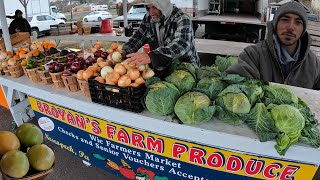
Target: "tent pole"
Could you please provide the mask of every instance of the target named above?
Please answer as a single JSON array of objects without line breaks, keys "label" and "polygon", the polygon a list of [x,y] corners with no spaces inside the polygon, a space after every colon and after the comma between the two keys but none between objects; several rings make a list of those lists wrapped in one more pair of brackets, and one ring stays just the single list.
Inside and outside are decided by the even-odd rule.
[{"label": "tent pole", "polygon": [[127,12],[127,0],[123,0],[123,10],[124,24],[124,28],[128,28]]},{"label": "tent pole", "polygon": [[4,1],[2,0],[0,2],[0,18],[2,27],[2,31],[3,35],[2,35],[4,39],[5,45],[7,51],[11,51],[12,53],[12,46],[10,37],[8,27],[6,18],[6,14],[4,5]]}]

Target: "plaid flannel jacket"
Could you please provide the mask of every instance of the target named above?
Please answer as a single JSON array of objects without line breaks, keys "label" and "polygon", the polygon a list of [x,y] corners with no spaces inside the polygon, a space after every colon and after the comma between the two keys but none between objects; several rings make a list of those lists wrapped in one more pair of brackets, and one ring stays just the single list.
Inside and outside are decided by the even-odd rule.
[{"label": "plaid flannel jacket", "polygon": [[178,60],[182,62],[189,62],[199,66],[199,58],[195,46],[194,38],[193,33],[192,22],[189,16],[176,7],[174,7],[172,12],[168,20],[162,25],[165,29],[165,33],[163,41],[164,46],[159,47],[156,33],[155,24],[150,22],[150,17],[147,12],[141,24],[139,29],[135,32],[128,42],[124,43],[123,50],[128,54],[133,53],[138,51],[144,44],[148,43],[150,46],[150,51],[149,55],[151,59],[153,66],[163,65],[166,63],[160,61],[167,61]]}]

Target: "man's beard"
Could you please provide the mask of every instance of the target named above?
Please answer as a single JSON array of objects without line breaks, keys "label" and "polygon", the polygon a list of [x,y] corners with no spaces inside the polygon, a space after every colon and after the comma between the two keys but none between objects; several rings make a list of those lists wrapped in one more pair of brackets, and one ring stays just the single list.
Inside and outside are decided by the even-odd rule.
[{"label": "man's beard", "polygon": [[157,23],[159,23],[161,20],[161,18],[153,16],[151,18],[152,22]]}]

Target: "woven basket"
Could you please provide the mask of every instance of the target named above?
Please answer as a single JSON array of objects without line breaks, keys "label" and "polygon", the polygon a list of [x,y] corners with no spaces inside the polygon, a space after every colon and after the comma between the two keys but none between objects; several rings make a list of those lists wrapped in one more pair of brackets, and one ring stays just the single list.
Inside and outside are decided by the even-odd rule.
[{"label": "woven basket", "polygon": [[52,84],[53,82],[51,77],[47,77],[49,78],[41,78],[42,82],[47,85],[48,84]]},{"label": "woven basket", "polygon": [[31,79],[32,82],[36,83],[41,82],[41,79],[37,71],[37,68],[32,68],[34,69],[26,69],[27,73],[28,73],[29,79]]},{"label": "woven basket", "polygon": [[46,78],[51,78],[51,77],[48,71],[44,70],[46,71],[41,71],[37,70],[37,72],[39,76],[41,79]]},{"label": "woven basket", "polygon": [[46,171],[39,172],[35,174],[30,175],[20,178],[13,178],[8,176],[3,173],[2,172],[2,176],[3,180],[42,180],[46,178],[52,171],[53,173],[54,164],[53,167],[50,167],[52,168]]},{"label": "woven basket", "polygon": [[77,79],[77,80],[79,84],[80,90],[81,88],[82,94],[86,97],[91,97],[90,93],[89,86],[88,82],[84,80],[81,80]]},{"label": "woven basket", "polygon": [[62,81],[53,81],[54,86],[57,88],[61,88],[65,87],[64,84],[65,83],[61,80]]},{"label": "woven basket", "polygon": [[0,76],[4,76],[5,75],[3,70],[0,66]]},{"label": "woven basket", "polygon": [[10,71],[8,70],[4,70],[5,77],[6,76],[10,76]]},{"label": "woven basket", "polygon": [[61,78],[62,73],[60,72],[58,73],[49,73],[53,81],[53,82],[62,81],[62,76]]},{"label": "woven basket", "polygon": [[16,78],[23,76],[24,72],[22,69],[17,71],[11,72],[10,73],[11,77]]},{"label": "woven basket", "polygon": [[21,65],[16,65],[12,66],[9,66],[7,67],[10,72],[14,72],[22,70],[22,69]]},{"label": "woven basket", "polygon": [[2,70],[5,70],[3,71],[8,70],[8,67],[6,66],[1,66]]},{"label": "woven basket", "polygon": [[45,64],[45,58],[41,59],[36,61],[37,65],[37,66],[41,66]]},{"label": "woven basket", "polygon": [[24,72],[24,73],[29,79],[29,75],[27,71],[26,66],[22,66],[22,68]]},{"label": "woven basket", "polygon": [[68,91],[73,92],[79,91],[80,90],[79,85],[77,81],[77,78],[74,76],[62,76],[62,77],[64,84]]}]

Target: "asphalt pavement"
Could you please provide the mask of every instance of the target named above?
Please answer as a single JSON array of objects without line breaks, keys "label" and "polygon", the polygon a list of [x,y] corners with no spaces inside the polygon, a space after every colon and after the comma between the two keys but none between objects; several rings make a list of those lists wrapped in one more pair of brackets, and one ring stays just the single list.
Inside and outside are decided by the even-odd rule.
[{"label": "asphalt pavement", "polygon": [[[121,180],[123,179],[111,174],[110,174],[103,170],[93,166],[88,167],[84,165],[81,159],[62,149],[56,145],[50,142],[45,141],[44,143],[50,147],[54,151],[56,159],[56,164],[52,173],[47,176],[46,180]],[[0,131],[5,130],[9,131],[13,131],[14,126],[13,119],[9,110],[0,106]],[[1,172],[0,174],[0,180],[2,180]],[[31,122],[36,123],[36,121],[34,120]]]}]

